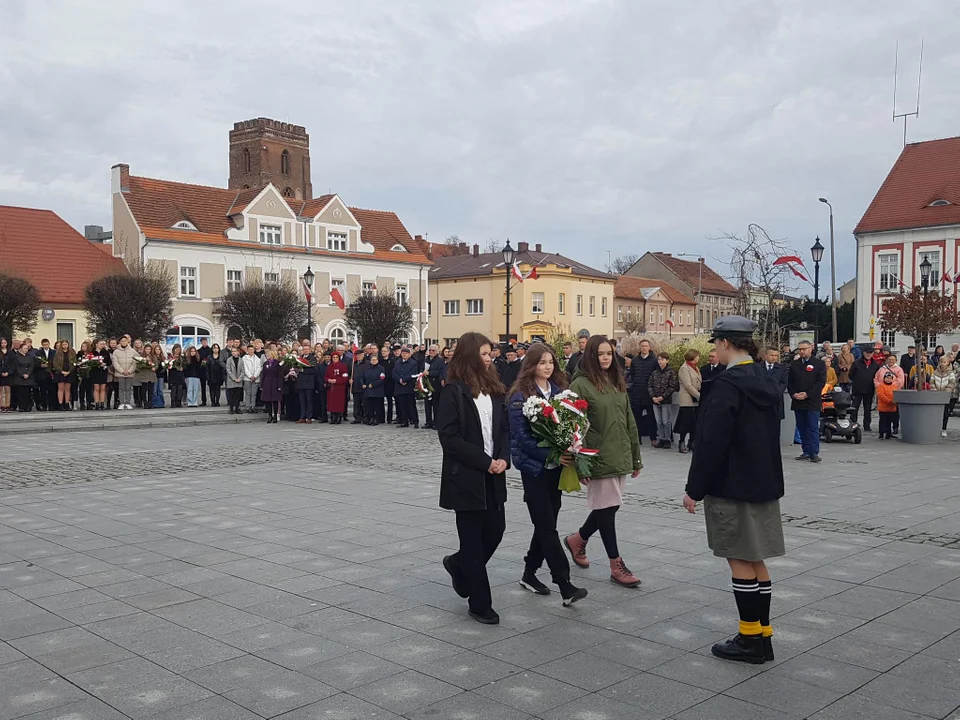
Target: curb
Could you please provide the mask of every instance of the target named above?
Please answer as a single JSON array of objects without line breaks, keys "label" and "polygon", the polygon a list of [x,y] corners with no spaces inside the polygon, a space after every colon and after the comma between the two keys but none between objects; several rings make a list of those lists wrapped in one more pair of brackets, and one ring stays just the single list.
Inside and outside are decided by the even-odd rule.
[{"label": "curb", "polygon": [[75,432],[136,429],[187,427],[214,424],[248,424],[257,421],[254,417],[249,418],[222,416],[190,419],[176,419],[166,422],[154,420],[143,420],[131,418],[130,422],[104,423],[85,423],[81,425],[69,425],[65,423],[45,424],[39,427],[32,427],[28,425],[13,425],[9,427],[0,427],[0,436],[62,432]]}]

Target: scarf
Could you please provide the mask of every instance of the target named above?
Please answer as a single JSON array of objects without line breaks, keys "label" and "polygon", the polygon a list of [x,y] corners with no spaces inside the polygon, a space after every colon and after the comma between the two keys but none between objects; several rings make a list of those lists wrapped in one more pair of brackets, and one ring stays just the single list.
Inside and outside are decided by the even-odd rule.
[{"label": "scarf", "polygon": [[693,361],[685,361],[685,364],[699,376],[701,373],[698,365],[695,360]]}]

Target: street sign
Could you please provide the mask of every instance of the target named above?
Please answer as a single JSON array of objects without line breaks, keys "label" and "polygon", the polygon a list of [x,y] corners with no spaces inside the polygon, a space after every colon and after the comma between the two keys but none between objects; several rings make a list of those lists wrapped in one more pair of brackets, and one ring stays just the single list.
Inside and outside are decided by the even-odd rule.
[{"label": "street sign", "polygon": [[802,321],[799,326],[802,330],[806,330],[808,328],[808,324],[806,321]]}]

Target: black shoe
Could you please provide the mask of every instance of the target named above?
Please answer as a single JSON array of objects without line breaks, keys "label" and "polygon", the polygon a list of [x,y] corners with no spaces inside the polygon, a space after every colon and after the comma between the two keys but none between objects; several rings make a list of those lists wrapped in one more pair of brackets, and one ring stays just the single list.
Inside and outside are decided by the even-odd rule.
[{"label": "black shoe", "polygon": [[588,595],[588,591],[584,588],[577,588],[568,581],[560,584],[560,589],[563,606],[567,607],[575,603],[584,598]]},{"label": "black shoe", "polygon": [[762,636],[746,636],[739,634],[727,641],[713,645],[711,651],[714,656],[724,659],[753,664],[763,664],[765,660],[765,653]]},{"label": "black shoe", "polygon": [[462,598],[468,598],[468,592],[463,587],[456,573],[456,570],[453,565],[452,556],[445,556],[442,561],[443,566],[450,576],[452,586],[456,593]]},{"label": "black shoe", "polygon": [[801,456],[797,456],[794,460],[810,460],[810,456],[806,454],[802,454]]},{"label": "black shoe", "polygon": [[500,620],[499,616],[492,608],[482,612],[475,612],[471,610],[469,611],[469,615],[482,624],[494,625],[499,624]]},{"label": "black shoe", "polygon": [[762,641],[763,643],[764,658],[766,662],[773,662],[775,659],[772,643],[772,637],[763,637]]},{"label": "black shoe", "polygon": [[537,595],[550,595],[552,590],[539,580],[533,572],[527,571],[523,575],[519,583],[521,587]]},{"label": "black shoe", "polygon": [[397,425],[398,428],[410,428],[409,423],[402,423]]},{"label": "black shoe", "polygon": [[362,422],[363,421],[359,419],[355,419],[349,424],[361,424]]},{"label": "black shoe", "polygon": [[415,429],[419,429],[420,427],[421,426],[417,423],[418,424],[414,424],[413,427]]},{"label": "black shoe", "polygon": [[810,461],[813,463],[818,463],[822,462],[822,458],[818,455],[810,457]]}]

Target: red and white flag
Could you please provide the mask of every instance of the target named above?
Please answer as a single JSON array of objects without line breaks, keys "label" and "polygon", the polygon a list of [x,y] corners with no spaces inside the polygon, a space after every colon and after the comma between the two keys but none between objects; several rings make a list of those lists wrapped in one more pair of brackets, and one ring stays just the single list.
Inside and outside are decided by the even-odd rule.
[{"label": "red and white flag", "polygon": [[783,256],[776,259],[772,264],[775,266],[786,265],[791,272],[797,277],[807,282],[810,282],[806,275],[794,266],[797,265],[806,270],[803,260],[798,256]]},{"label": "red and white flag", "polygon": [[512,274],[518,281],[522,283],[524,279],[523,275],[519,269],[518,265],[515,261],[512,267]]},{"label": "red and white flag", "polygon": [[674,327],[674,323],[671,319],[667,319],[665,324],[669,327],[672,328]]},{"label": "red and white flag", "polygon": [[532,280],[538,279],[537,268],[535,265],[531,270],[525,277],[525,279]]},{"label": "red and white flag", "polygon": [[345,302],[343,296],[338,288],[333,288],[330,293],[330,296],[333,301],[340,310],[345,310]]},{"label": "red and white flag", "polygon": [[313,297],[310,289],[307,285],[305,281],[301,277],[301,283],[303,290],[305,294],[306,301],[308,305],[312,304]]}]

